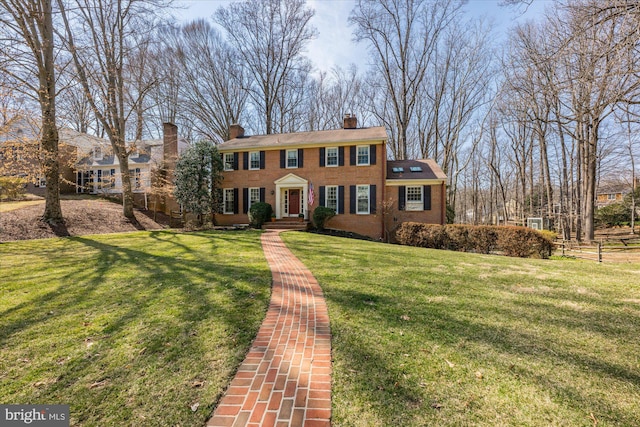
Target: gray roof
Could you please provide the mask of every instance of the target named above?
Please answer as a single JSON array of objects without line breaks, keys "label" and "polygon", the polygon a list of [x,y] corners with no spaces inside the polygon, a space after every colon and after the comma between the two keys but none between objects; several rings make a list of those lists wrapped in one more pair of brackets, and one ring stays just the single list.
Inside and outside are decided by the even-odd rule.
[{"label": "gray roof", "polygon": [[[420,159],[418,160],[410,160],[388,161],[387,164],[387,180],[446,180],[446,176],[442,170],[433,159]],[[417,171],[410,171],[412,167]],[[394,172],[394,167],[397,170]],[[422,170],[417,170],[418,167]]]},{"label": "gray roof", "polygon": [[351,143],[381,141],[386,141],[387,137],[386,131],[384,127],[371,127],[367,128],[345,129],[278,134],[247,136],[237,138],[224,142],[217,147],[221,151],[232,151],[252,149],[277,149],[289,146],[309,145],[310,146],[333,144],[339,145]]}]

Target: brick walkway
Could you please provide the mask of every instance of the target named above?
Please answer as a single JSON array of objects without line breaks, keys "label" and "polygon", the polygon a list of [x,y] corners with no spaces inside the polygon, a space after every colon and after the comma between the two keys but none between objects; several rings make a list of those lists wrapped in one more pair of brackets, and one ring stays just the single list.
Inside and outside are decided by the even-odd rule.
[{"label": "brick walkway", "polygon": [[331,354],[329,321],[325,301],[317,281],[300,261],[286,248],[279,235],[279,231],[267,231],[262,236],[262,246],[272,272],[273,284],[270,304],[266,317],[250,350],[206,427],[222,426],[293,427],[330,426],[331,408]]}]

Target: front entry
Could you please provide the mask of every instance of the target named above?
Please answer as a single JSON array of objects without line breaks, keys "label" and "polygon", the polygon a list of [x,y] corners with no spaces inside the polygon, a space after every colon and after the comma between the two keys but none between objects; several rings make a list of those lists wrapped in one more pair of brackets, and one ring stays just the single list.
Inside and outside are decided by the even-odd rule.
[{"label": "front entry", "polygon": [[300,212],[300,189],[289,189],[289,207],[288,211],[290,216],[297,216]]}]

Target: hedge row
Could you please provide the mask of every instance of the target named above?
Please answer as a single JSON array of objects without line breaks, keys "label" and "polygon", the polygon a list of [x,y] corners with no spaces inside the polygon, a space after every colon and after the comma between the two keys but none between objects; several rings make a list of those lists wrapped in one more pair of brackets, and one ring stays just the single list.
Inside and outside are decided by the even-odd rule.
[{"label": "hedge row", "polygon": [[501,226],[440,225],[427,224],[410,222],[405,222],[400,225],[396,231],[396,239],[400,244],[421,247],[488,254],[493,253],[501,253],[508,256],[519,257],[537,257],[546,259],[551,255],[553,248],[552,237],[529,228],[523,227]]}]

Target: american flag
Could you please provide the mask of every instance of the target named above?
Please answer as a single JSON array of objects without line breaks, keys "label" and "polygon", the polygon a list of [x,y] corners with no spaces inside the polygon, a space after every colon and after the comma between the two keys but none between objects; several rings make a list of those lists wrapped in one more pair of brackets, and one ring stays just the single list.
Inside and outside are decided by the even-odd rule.
[{"label": "american flag", "polygon": [[309,189],[309,193],[308,200],[309,206],[312,206],[314,203],[314,188],[312,183],[310,183]]}]

